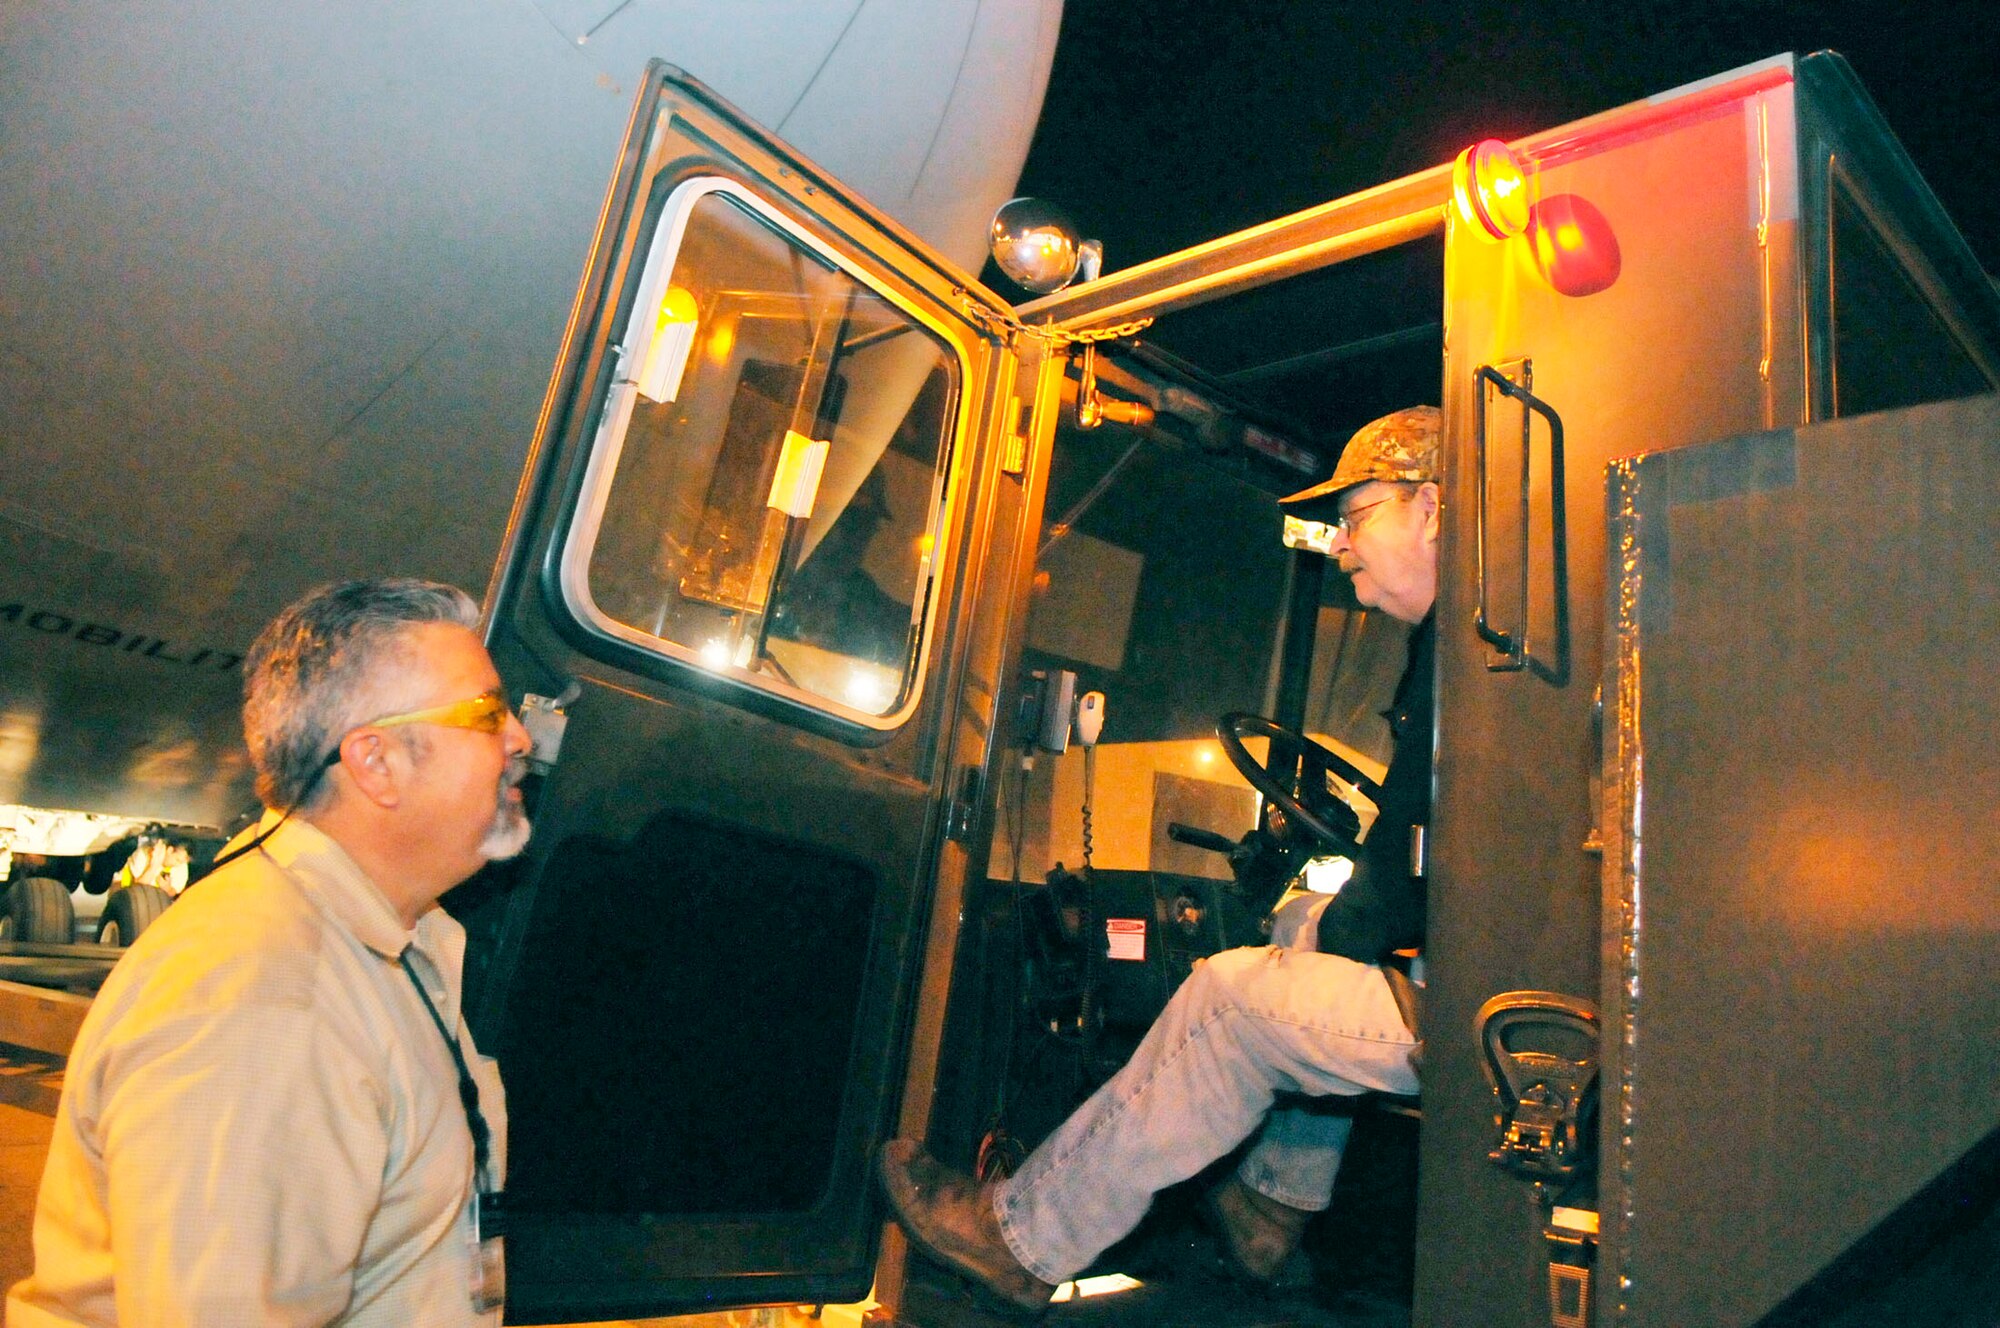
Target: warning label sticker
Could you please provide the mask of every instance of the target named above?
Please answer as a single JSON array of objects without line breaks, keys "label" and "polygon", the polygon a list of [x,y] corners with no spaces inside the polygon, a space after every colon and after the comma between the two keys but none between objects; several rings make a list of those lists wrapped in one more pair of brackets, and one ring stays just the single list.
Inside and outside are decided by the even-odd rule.
[{"label": "warning label sticker", "polygon": [[1108,918],[1105,923],[1107,942],[1107,954],[1110,959],[1140,961],[1145,960],[1145,945],[1146,921],[1141,918]]}]

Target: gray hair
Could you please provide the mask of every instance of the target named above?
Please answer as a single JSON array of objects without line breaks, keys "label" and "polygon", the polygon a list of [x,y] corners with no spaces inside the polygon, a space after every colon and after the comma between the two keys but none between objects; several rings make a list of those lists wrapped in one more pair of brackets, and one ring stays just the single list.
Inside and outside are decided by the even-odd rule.
[{"label": "gray hair", "polygon": [[467,593],[448,585],[408,577],[341,582],[318,587],[285,609],[261,631],[245,658],[244,729],[261,801],[272,810],[310,810],[328,796],[319,776],[329,754],[348,730],[372,717],[368,708],[381,704],[384,680],[376,676],[379,666],[400,656],[403,635],[414,626],[433,622],[476,628],[479,610]]}]

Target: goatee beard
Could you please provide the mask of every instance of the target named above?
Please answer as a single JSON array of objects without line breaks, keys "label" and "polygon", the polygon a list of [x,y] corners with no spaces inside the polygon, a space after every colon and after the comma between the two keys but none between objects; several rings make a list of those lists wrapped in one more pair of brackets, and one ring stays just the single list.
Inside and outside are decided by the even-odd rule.
[{"label": "goatee beard", "polygon": [[525,762],[509,769],[500,786],[494,820],[479,846],[479,852],[487,861],[501,861],[513,858],[523,851],[530,838],[532,826],[522,805],[508,797],[509,791],[517,787],[526,772]]},{"label": "goatee beard", "polygon": [[489,861],[503,861],[514,857],[524,850],[529,840],[532,828],[528,817],[519,806],[510,805],[502,808],[479,847],[480,854]]}]

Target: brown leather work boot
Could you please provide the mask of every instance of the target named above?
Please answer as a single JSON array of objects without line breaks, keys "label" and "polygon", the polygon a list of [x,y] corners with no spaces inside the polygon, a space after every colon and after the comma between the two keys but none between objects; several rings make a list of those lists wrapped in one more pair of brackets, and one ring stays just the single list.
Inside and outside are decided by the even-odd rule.
[{"label": "brown leather work boot", "polygon": [[915,1244],[933,1258],[974,1281],[1008,1303],[1028,1311],[1045,1310],[1055,1287],[1027,1272],[1005,1243],[992,1205],[991,1183],[984,1185],[937,1162],[916,1141],[898,1139],[885,1144],[878,1159],[882,1186],[899,1222]]},{"label": "brown leather work boot", "polygon": [[1241,1274],[1257,1282],[1279,1286],[1301,1285],[1310,1280],[1310,1269],[1288,1265],[1299,1248],[1302,1232],[1314,1213],[1289,1206],[1253,1190],[1233,1174],[1206,1194],[1206,1204],[1233,1266]]}]

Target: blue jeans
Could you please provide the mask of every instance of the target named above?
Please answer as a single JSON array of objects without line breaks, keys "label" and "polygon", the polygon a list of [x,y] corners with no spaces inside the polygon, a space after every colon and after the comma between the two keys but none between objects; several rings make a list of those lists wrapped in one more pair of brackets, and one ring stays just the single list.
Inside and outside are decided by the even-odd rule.
[{"label": "blue jeans", "polygon": [[[1036,1149],[1017,1172],[995,1190],[994,1206],[1005,1241],[1026,1269],[1047,1282],[1067,1281],[1139,1223],[1157,1191],[1195,1174],[1263,1128],[1237,1173],[1249,1186],[1289,1206],[1316,1211],[1328,1204],[1351,1119],[1273,1105],[1278,1092],[1348,1096],[1370,1091],[1416,1093],[1417,1080],[1407,1056],[1414,1043],[1379,968],[1277,944],[1221,952],[1200,965],[1175,994],[1126,1065]],[[1302,925],[1297,941],[1310,946],[1313,927]]]}]

